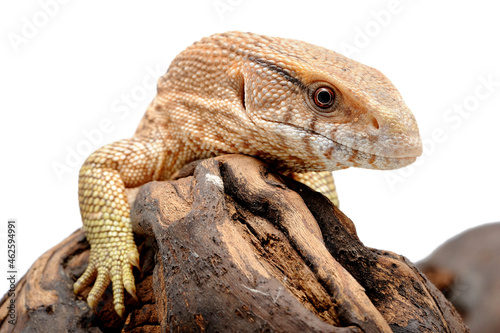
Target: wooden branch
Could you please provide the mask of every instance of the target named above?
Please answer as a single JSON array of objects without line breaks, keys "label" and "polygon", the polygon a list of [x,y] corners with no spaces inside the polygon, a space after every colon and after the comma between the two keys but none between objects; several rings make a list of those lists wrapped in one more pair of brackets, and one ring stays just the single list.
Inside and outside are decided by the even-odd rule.
[{"label": "wooden branch", "polygon": [[103,331],[144,332],[176,331],[239,332],[261,331],[286,332],[467,332],[466,328],[452,306],[406,258],[388,252],[365,248],[357,237],[353,223],[324,197],[301,184],[270,172],[262,162],[246,156],[230,155],[202,161],[179,173],[180,180],[165,182],[152,182],[141,187],[132,206],[132,217],[141,253],[142,275],[137,272],[137,287],[140,303],[126,296],[127,317],[123,322],[113,311],[110,287],[96,314],[89,310],[83,299],[72,294],[72,283],[85,268],[88,258],[88,246],[80,230],[41,257],[18,284],[18,323],[14,327],[6,322],[5,304],[10,300],[4,297],[0,311],[0,332],[47,331],[98,332]]},{"label": "wooden branch", "polygon": [[471,332],[494,333],[500,332],[500,222],[483,225],[470,229],[451,239],[437,249],[427,258],[418,264],[419,269],[426,274],[429,280],[433,282],[453,304],[460,313]]}]

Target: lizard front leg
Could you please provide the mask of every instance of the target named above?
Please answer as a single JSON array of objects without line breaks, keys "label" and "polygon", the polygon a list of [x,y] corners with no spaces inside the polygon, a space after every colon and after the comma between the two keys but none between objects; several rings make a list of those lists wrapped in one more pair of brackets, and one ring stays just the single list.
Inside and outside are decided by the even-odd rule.
[{"label": "lizard front leg", "polygon": [[163,168],[166,154],[163,141],[157,138],[143,137],[137,137],[130,139],[122,140],[102,147],[89,156],[82,166],[79,176],[79,196],[80,210],[83,222],[83,229],[91,247],[88,267],[83,274],[74,284],[74,292],[78,293],[95,280],[94,284],[86,300],[91,308],[95,308],[110,282],[112,282],[114,306],[115,310],[122,317],[125,311],[124,300],[124,288],[135,298],[135,283],[132,271],[132,265],[139,267],[139,255],[133,237],[132,227],[130,219],[130,208],[125,191],[125,187],[135,187],[159,178]]},{"label": "lizard front leg", "polygon": [[292,172],[291,177],[295,180],[301,182],[326,196],[335,206],[339,207],[339,201],[333,176],[331,171],[324,171],[322,172],[293,173]]}]

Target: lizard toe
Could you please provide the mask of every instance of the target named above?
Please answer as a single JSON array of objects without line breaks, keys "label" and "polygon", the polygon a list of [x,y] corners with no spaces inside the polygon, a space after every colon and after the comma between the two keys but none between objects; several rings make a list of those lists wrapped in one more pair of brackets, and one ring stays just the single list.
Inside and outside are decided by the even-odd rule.
[{"label": "lizard toe", "polygon": [[92,309],[95,309],[110,282],[110,278],[108,272],[106,268],[101,266],[97,270],[97,277],[93,286],[87,298],[87,302]]},{"label": "lizard toe", "polygon": [[[113,288],[113,298],[114,306],[115,310],[120,317],[123,317],[125,309],[124,300],[124,286],[123,277],[124,277],[122,269],[123,265],[119,262],[115,262],[112,268],[111,273],[111,279]],[[130,266],[130,264],[127,265]]]},{"label": "lizard toe", "polygon": [[97,275],[97,270],[93,262],[93,260],[90,260],[88,265],[85,271],[84,272],[73,285],[73,289],[75,294],[79,294],[80,293],[96,279]]},{"label": "lizard toe", "polygon": [[132,268],[132,267],[129,263],[125,263],[122,268],[123,276],[123,283],[124,287],[131,296],[136,300],[138,300],[136,293],[135,279],[133,275]]},{"label": "lizard toe", "polygon": [[128,259],[131,265],[132,265],[140,269],[139,253],[135,245],[135,243],[133,247],[133,248],[130,249],[128,253]]}]

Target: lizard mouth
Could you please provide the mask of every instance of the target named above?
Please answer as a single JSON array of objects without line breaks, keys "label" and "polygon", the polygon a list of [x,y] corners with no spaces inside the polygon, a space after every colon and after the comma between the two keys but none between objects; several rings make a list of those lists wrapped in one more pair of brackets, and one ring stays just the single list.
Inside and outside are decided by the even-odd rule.
[{"label": "lizard mouth", "polygon": [[415,153],[401,154],[395,155],[378,153],[350,145],[344,142],[336,141],[325,135],[309,129],[302,128],[296,125],[288,123],[283,123],[273,120],[264,119],[277,125],[283,129],[281,130],[286,131],[295,136],[302,139],[309,147],[313,147],[321,152],[327,158],[335,155],[334,151],[338,151],[348,156],[347,160],[351,166],[371,167],[364,164],[374,165],[377,160],[380,165],[379,168],[390,169],[400,168],[413,163],[420,154]]}]

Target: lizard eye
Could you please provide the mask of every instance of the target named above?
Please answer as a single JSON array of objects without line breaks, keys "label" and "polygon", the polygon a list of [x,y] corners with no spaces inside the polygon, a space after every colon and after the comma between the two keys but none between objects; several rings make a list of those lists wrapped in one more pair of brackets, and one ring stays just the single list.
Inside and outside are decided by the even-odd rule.
[{"label": "lizard eye", "polygon": [[316,89],[313,96],[314,103],[320,108],[322,109],[326,109],[330,107],[334,104],[335,100],[335,94],[334,92],[331,88],[327,87],[321,87],[317,89]]}]

